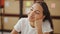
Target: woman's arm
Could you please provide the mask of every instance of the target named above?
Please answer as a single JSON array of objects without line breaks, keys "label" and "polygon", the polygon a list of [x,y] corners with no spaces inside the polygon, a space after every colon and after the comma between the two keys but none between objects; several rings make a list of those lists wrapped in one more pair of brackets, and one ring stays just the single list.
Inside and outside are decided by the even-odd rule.
[{"label": "woman's arm", "polygon": [[11,33],[12,34],[18,34],[18,33],[14,28]]},{"label": "woman's arm", "polygon": [[43,34],[42,29],[42,21],[38,20],[40,21],[36,21],[35,23],[35,26],[37,30],[37,34]]}]

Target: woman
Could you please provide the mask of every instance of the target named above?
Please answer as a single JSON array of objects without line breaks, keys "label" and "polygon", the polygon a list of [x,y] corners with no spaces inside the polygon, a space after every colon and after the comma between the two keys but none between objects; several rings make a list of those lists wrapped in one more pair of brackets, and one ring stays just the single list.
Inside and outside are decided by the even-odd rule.
[{"label": "woman", "polygon": [[30,11],[28,15],[28,18],[21,18],[14,27],[14,28],[11,33],[12,34],[18,34],[18,32],[21,32],[21,34],[50,34],[51,31],[53,31],[51,27],[50,22],[52,25],[52,22],[48,8],[45,2],[38,2],[34,3],[30,9]]}]

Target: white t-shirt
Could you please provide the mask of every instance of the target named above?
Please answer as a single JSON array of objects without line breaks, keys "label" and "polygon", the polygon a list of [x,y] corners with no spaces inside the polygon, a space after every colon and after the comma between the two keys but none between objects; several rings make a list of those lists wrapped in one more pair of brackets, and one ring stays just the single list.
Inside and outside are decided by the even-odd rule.
[{"label": "white t-shirt", "polygon": [[[21,18],[14,27],[14,28],[17,32],[21,32],[21,34],[38,34],[35,32],[37,32],[36,28],[31,27],[30,23],[29,22],[28,18]],[[42,31],[43,33],[48,32],[54,31],[51,29],[51,27],[49,21],[46,20],[43,24],[42,27]]]}]

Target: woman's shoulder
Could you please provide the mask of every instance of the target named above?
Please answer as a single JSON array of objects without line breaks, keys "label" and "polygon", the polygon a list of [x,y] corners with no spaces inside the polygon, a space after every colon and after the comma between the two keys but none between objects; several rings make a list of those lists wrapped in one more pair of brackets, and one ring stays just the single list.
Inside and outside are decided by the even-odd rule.
[{"label": "woman's shoulder", "polygon": [[21,20],[22,21],[26,21],[28,19],[26,18],[20,18],[19,21]]},{"label": "woman's shoulder", "polygon": [[28,18],[20,18],[19,21],[20,22],[24,23],[28,22]]},{"label": "woman's shoulder", "polygon": [[42,28],[43,32],[49,32],[53,31],[51,27],[51,25],[49,21],[47,20],[43,22]]},{"label": "woman's shoulder", "polygon": [[42,23],[51,23],[47,20],[46,20]]},{"label": "woman's shoulder", "polygon": [[44,27],[45,26],[50,25],[50,22],[47,20],[43,22]]}]

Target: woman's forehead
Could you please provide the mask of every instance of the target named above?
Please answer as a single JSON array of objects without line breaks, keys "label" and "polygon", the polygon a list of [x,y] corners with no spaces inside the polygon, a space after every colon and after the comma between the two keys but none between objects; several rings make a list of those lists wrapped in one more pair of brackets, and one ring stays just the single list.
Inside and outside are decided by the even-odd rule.
[{"label": "woman's forehead", "polygon": [[34,9],[43,11],[43,9],[41,5],[37,3],[36,3],[32,5],[33,10]]}]

